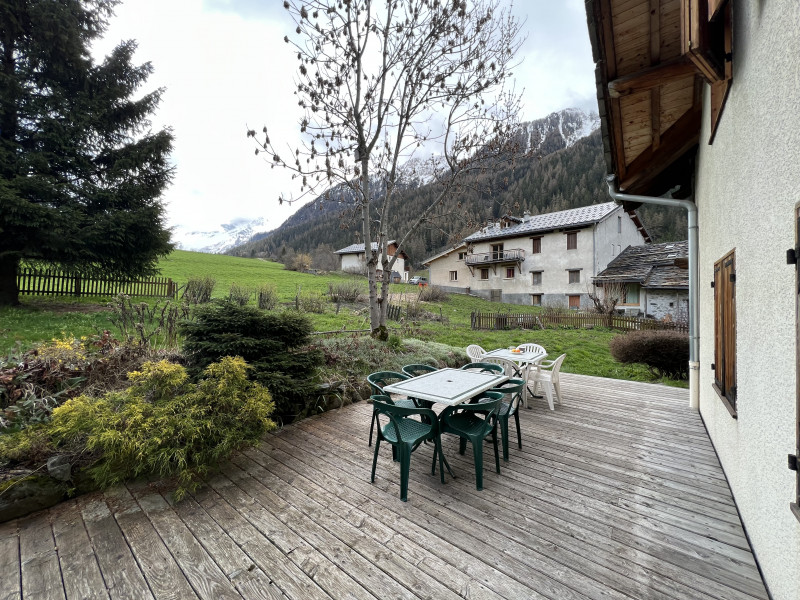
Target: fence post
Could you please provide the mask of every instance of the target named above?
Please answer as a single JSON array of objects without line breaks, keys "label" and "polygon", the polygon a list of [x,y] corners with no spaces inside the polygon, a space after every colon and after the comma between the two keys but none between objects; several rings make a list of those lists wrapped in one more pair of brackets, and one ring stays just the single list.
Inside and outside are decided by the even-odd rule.
[{"label": "fence post", "polygon": [[82,284],[81,277],[80,273],[76,273],[74,279],[74,296],[80,297],[82,293]]}]

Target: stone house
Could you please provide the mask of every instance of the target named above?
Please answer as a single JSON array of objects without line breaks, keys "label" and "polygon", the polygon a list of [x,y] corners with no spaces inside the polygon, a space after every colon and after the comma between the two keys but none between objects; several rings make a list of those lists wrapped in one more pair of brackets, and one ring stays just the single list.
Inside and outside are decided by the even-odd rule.
[{"label": "stone house", "polygon": [[626,314],[637,315],[645,315],[657,319],[686,322],[688,318],[688,241],[681,241],[628,247],[617,256],[593,279],[596,286],[601,288],[601,293],[621,295],[617,308]]},{"label": "stone house", "polygon": [[586,11],[596,68],[597,93],[611,197],[633,208],[643,203],[670,204],[686,212],[689,227],[690,329],[690,407],[700,412],[735,499],[737,508],[771,598],[778,600],[800,599],[800,377],[800,194],[800,60],[800,3],[794,0],[586,0]]},{"label": "stone house", "polygon": [[645,244],[650,238],[633,210],[629,212],[612,202],[533,216],[526,213],[522,218],[508,216],[466,237],[462,243],[428,259],[424,264],[429,267],[431,283],[454,293],[470,293],[493,301],[517,304],[568,306],[575,309],[590,307],[588,293],[592,285],[592,278],[605,268],[611,259],[628,246]]},{"label": "stone house", "polygon": [[[339,258],[339,267],[341,271],[357,273],[366,273],[365,243],[353,244],[334,252]],[[393,280],[399,280],[403,282],[408,281],[410,268],[408,257],[403,251],[400,251],[393,268]],[[397,252],[397,245],[394,240],[390,240],[387,245],[387,254],[394,257]],[[372,251],[377,251],[378,247],[376,242],[372,242]],[[379,265],[377,272],[378,277],[382,276],[382,270]]]}]

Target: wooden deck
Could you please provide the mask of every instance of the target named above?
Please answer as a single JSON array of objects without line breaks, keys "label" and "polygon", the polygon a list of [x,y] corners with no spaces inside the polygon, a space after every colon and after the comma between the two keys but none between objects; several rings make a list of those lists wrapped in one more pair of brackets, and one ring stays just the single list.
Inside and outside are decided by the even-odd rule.
[{"label": "wooden deck", "polygon": [[366,445],[371,407],[363,402],[307,420],[269,436],[261,447],[235,459],[198,494],[175,506],[157,487],[140,484],[82,497],[29,517],[0,525],[0,598],[255,598],[299,600],[388,598],[553,599],[601,598],[746,600],[768,598],[742,530],[726,481],[698,415],[689,410],[686,390],[564,374],[564,403],[551,413],[541,399],[523,412],[523,450],[513,447],[500,475],[487,469],[484,491],[476,492],[471,458],[458,456],[456,440],[445,440],[445,451],[457,476],[443,485],[429,474],[432,449],[423,446],[412,457],[408,504],[399,500],[399,472],[388,447],[382,448],[375,485],[369,482],[372,452]]}]

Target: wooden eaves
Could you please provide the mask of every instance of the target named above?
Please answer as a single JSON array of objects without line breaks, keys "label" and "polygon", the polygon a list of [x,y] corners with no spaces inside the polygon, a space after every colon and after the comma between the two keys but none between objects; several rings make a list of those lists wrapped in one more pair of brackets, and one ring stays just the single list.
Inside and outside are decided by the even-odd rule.
[{"label": "wooden eaves", "polygon": [[694,156],[699,140],[702,109],[702,82],[696,67],[682,51],[681,36],[681,0],[586,0],[587,20],[596,68],[596,82],[607,171],[616,175],[618,189],[629,194],[660,195],[679,184],[684,194],[690,190]]}]

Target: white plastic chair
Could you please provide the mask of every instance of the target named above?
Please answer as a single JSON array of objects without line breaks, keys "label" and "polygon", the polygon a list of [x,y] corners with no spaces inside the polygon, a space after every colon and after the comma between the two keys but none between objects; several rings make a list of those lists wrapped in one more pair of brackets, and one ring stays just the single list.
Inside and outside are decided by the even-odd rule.
[{"label": "white plastic chair", "polygon": [[482,347],[478,345],[473,344],[466,347],[466,352],[467,356],[474,362],[480,362],[486,352]]},{"label": "white plastic chair", "polygon": [[533,384],[533,394],[536,394],[537,387],[541,382],[549,405],[550,410],[554,410],[553,394],[551,390],[555,390],[556,399],[559,404],[561,403],[560,385],[559,374],[561,366],[567,354],[563,354],[552,361],[544,361],[540,364],[538,369],[531,369],[529,373],[528,382]]},{"label": "white plastic chair", "polygon": [[546,354],[545,349],[540,345],[533,343],[526,343],[518,346],[518,349],[524,352],[540,352]]}]

